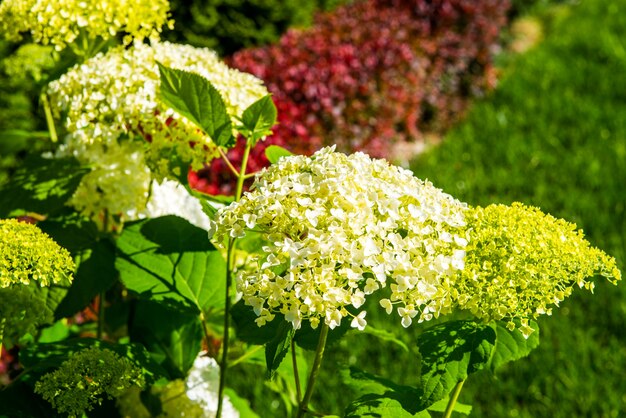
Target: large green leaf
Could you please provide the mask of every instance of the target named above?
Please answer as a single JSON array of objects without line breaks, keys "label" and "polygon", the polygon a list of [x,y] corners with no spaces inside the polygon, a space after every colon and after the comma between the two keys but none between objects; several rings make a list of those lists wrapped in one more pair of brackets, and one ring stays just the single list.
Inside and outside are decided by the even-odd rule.
[{"label": "large green leaf", "polygon": [[89,305],[94,297],[110,289],[118,280],[119,274],[115,268],[115,247],[108,237],[102,235],[95,224],[89,220],[74,213],[42,222],[38,225],[57,242],[72,253],[77,265],[77,269],[73,282],[66,295],[57,308],[55,314],[57,319],[71,316]]},{"label": "large green leaf", "polygon": [[81,166],[75,158],[45,159],[37,156],[33,156],[26,159],[24,163],[13,175],[11,181],[0,190],[0,218],[20,215],[29,212],[44,214],[52,214],[63,208],[66,202],[72,195],[78,186],[83,176],[91,170],[87,167]]},{"label": "large green leaf", "polygon": [[159,67],[161,83],[160,90],[160,99],[168,106],[191,121],[204,131],[215,143],[221,146],[227,146],[234,145],[234,139],[232,135],[232,123],[228,114],[223,100],[218,90],[205,78],[197,74],[175,69],[168,68],[158,63]]},{"label": "large green leaf", "polygon": [[497,368],[508,362],[517,360],[526,356],[535,348],[539,345],[539,328],[536,322],[530,320],[530,325],[535,331],[526,339],[517,328],[510,332],[502,322],[496,322],[494,325],[497,337],[495,346],[491,360],[489,365],[491,370],[495,372]]},{"label": "large green leaf", "polygon": [[249,106],[243,113],[241,119],[242,125],[237,128],[241,134],[249,140],[252,146],[262,138],[272,134],[271,128],[276,124],[277,114],[277,110],[272,100],[270,95],[266,95]]},{"label": "large green leaf", "polygon": [[485,367],[490,360],[496,341],[496,332],[490,325],[480,324],[470,321],[451,321],[430,328],[420,335],[418,345],[421,356],[421,386],[423,393],[421,408],[426,409],[436,402],[446,397],[458,383],[466,379],[468,375]]},{"label": "large green leaf", "polygon": [[131,326],[129,331],[132,341],[142,343],[162,367],[166,369],[172,378],[184,378],[201,349],[203,334],[201,325],[198,315],[187,308],[176,303],[169,303],[141,300],[136,305],[134,316],[131,320]]},{"label": "large green leaf", "polygon": [[344,382],[356,392],[359,398],[348,405],[345,411],[345,418],[369,417],[388,418],[429,418],[430,414],[419,407],[422,392],[417,388],[397,384],[384,378],[353,368],[342,370],[341,374]]},{"label": "large green leaf", "polygon": [[116,263],[121,279],[128,289],[145,298],[177,302],[184,306],[200,311],[205,312],[212,308],[220,308],[224,307],[226,264],[220,252],[211,244],[206,231],[193,225],[178,216],[167,216],[134,222],[127,225],[117,241],[118,255]]}]

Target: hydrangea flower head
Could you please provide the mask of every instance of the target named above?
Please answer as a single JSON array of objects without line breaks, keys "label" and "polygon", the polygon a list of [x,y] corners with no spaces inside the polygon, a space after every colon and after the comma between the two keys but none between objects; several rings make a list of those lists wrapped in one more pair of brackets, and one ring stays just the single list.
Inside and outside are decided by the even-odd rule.
[{"label": "hydrangea flower head", "polygon": [[93,409],[93,404],[102,402],[104,397],[111,399],[122,395],[127,388],[134,386],[143,387],[145,383],[141,370],[126,357],[121,357],[109,349],[104,349],[94,346],[82,350],[74,354],[56,370],[43,376],[35,385],[35,393],[39,394],[53,406],[59,413],[74,416],[81,416],[87,411]]},{"label": "hydrangea flower head", "polygon": [[23,33],[30,33],[35,42],[45,45],[52,45],[59,51],[82,36],[93,40],[98,39],[107,40],[121,33],[126,34],[124,43],[129,43],[131,39],[158,38],[163,25],[172,25],[169,21],[169,2],[165,0],[144,0],[140,1],[109,0],[4,0],[0,5],[0,31],[8,40],[20,41]]},{"label": "hydrangea flower head", "polygon": [[0,340],[11,343],[24,335],[34,331],[38,325],[53,322],[53,307],[47,303],[50,287],[56,285],[69,286],[75,266],[70,254],[34,225],[12,219],[0,220],[0,329]]},{"label": "hydrangea flower head", "polygon": [[297,330],[305,319],[315,328],[322,320],[331,328],[338,326],[346,316],[352,316],[352,327],[363,329],[366,325],[365,312],[349,313],[361,309],[367,295],[390,285],[391,297],[380,302],[390,312],[398,305],[397,311],[406,327],[418,313],[420,322],[449,311],[451,304],[449,287],[456,271],[463,268],[464,249],[466,245],[464,213],[466,206],[427,182],[417,179],[408,171],[358,153],[348,156],[325,147],[310,157],[298,156],[285,157],[258,175],[251,191],[245,194],[240,201],[220,210],[217,216],[216,243],[243,236],[247,229],[261,232],[268,243],[263,249],[264,254],[256,260],[257,268],[240,271],[237,278],[237,289],[258,316],[256,322],[260,326],[273,319],[276,313],[281,313]]},{"label": "hydrangea flower head", "polygon": [[511,206],[501,205],[471,208],[467,214],[468,227],[471,231],[471,240],[467,247],[466,264],[455,287],[455,295],[461,308],[469,310],[477,317],[484,320],[509,320],[509,329],[515,329],[514,318],[521,321],[520,331],[527,337],[533,332],[528,320],[542,314],[551,314],[552,308],[568,297],[575,286],[593,290],[594,283],[587,279],[599,273],[614,282],[622,278],[613,258],[588,243],[575,225],[542,213],[539,209],[515,203]]},{"label": "hydrangea flower head", "polygon": [[68,281],[74,269],[74,263],[68,251],[62,248],[46,234],[34,225],[14,219],[0,219],[0,288],[5,288],[17,285],[33,285],[43,287]]},{"label": "hydrangea flower head", "polygon": [[117,48],[96,56],[72,68],[60,78],[49,85],[48,92],[53,110],[57,115],[65,114],[65,128],[86,143],[94,143],[106,138],[118,138],[123,136],[140,137],[149,142],[146,159],[161,177],[167,176],[172,151],[183,161],[190,162],[196,170],[217,155],[216,145],[192,123],[163,104],[158,99],[160,77],[157,61],[166,66],[195,73],[207,78],[222,95],[228,112],[233,118],[240,116],[247,107],[268,93],[260,80],[251,75],[229,68],[212,50],[163,42],[149,46],[138,42],[129,48]]}]

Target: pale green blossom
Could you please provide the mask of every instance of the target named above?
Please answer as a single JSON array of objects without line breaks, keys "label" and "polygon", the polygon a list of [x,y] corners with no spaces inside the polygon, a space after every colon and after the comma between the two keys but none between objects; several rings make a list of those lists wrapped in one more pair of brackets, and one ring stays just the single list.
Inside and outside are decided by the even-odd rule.
[{"label": "pale green blossom", "polygon": [[255,268],[238,272],[237,288],[246,304],[251,305],[258,317],[256,322],[260,326],[273,319],[276,313],[281,313],[297,330],[306,319],[315,329],[322,320],[331,328],[338,327],[346,316],[353,316],[351,326],[362,329],[366,326],[365,314],[360,311],[367,296],[387,286],[391,289],[391,297],[380,302],[391,313],[395,306],[404,326],[408,326],[416,316],[420,322],[450,311],[452,304],[450,292],[456,272],[463,269],[466,244],[464,213],[466,206],[427,182],[415,178],[410,171],[393,166],[383,160],[375,160],[360,152],[349,156],[335,152],[333,148],[324,148],[310,157],[299,156],[285,157],[258,175],[252,191],[244,194],[241,200],[221,210],[217,217],[216,243],[243,236],[249,229],[261,232],[267,242]]},{"label": "pale green blossom", "polygon": [[104,349],[94,346],[72,354],[58,369],[43,376],[35,385],[35,393],[39,394],[55,408],[60,414],[67,414],[72,417],[81,417],[85,412],[93,409],[94,404],[100,404],[104,398],[112,399],[121,395],[129,388],[134,386],[143,387],[145,383],[140,367],[138,367],[126,357],[121,357],[109,349]]},{"label": "pale green blossom", "polygon": [[11,219],[0,220],[0,340],[11,343],[28,333],[34,332],[39,325],[52,322],[54,305],[47,302],[52,286],[69,286],[75,266],[70,254],[34,225]]},{"label": "pale green blossom", "polygon": [[539,209],[515,203],[511,206],[499,205],[471,208],[466,215],[471,238],[466,249],[465,269],[459,272],[453,293],[459,307],[468,310],[477,317],[485,321],[506,320],[510,329],[515,329],[514,318],[521,322],[520,331],[527,337],[533,331],[528,322],[541,314],[551,314],[553,306],[558,306],[576,287],[593,290],[594,283],[588,280],[598,273],[614,283],[622,278],[613,258],[596,248],[592,247],[575,225],[542,213]]},{"label": "pale green blossom", "polygon": [[162,27],[167,24],[171,26],[169,19],[169,2],[165,0],[140,0],[136,1],[118,0],[5,0],[0,3],[0,33],[9,40],[20,41],[24,33],[30,33],[34,42],[46,45],[52,45],[59,51],[69,44],[97,40],[105,40],[115,37],[118,33],[125,34],[124,42],[129,44],[131,39],[158,38]]},{"label": "pale green blossom", "polygon": [[65,283],[71,278],[74,267],[73,261],[68,251],[61,247],[46,234],[34,225],[14,219],[0,219],[0,288],[5,288],[17,285],[32,285],[42,287],[48,287],[54,284]]}]

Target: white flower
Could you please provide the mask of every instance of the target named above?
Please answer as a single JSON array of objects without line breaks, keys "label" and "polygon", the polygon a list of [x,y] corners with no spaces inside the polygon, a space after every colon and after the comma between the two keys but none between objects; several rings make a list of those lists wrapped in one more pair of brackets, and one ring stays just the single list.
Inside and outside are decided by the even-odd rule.
[{"label": "white flower", "polygon": [[[465,232],[464,212],[467,206],[426,182],[416,179],[411,172],[359,153],[348,156],[335,152],[333,148],[324,148],[310,157],[298,156],[287,157],[257,175],[252,191],[245,194],[240,201],[218,211],[215,241],[219,246],[226,237],[242,237],[251,226],[262,233],[268,244],[263,247],[256,269],[248,269],[238,275],[237,286],[247,304],[258,307],[259,297],[264,300],[263,309],[290,315],[288,320],[296,327],[303,320],[310,320],[313,326],[323,319],[330,328],[339,326],[342,318],[350,314],[346,308],[360,308],[368,296],[391,283],[391,300],[400,307],[411,305],[410,313],[401,316],[405,325],[427,305],[437,307],[419,320],[437,316],[450,310],[450,287],[456,271],[463,266],[464,250],[467,240],[454,238]],[[390,300],[380,302],[389,314],[394,309]],[[365,325],[363,317],[358,317],[357,328]],[[275,266],[285,266],[285,272],[277,272]]]},{"label": "white flower", "polygon": [[[220,369],[215,359],[200,354],[196,359],[189,373],[185,383],[187,397],[193,402],[197,403],[205,412],[205,417],[210,418],[214,417],[217,410],[218,398],[217,394],[219,387],[219,377]],[[226,395],[224,399],[222,415],[223,418],[239,418],[239,413],[234,407]]]}]

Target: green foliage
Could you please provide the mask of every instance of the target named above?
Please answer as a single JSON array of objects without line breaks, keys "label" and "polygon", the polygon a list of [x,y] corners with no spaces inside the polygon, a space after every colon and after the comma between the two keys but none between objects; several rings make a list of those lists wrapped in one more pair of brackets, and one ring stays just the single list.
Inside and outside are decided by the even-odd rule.
[{"label": "green foliage", "polygon": [[254,103],[244,110],[241,120],[242,125],[237,128],[242,135],[250,141],[252,145],[256,144],[260,139],[272,134],[271,128],[276,124],[277,118],[277,110],[269,94]]},{"label": "green foliage", "polygon": [[128,223],[117,241],[118,254],[116,266],[120,273],[121,279],[128,289],[142,297],[157,301],[170,301],[198,313],[224,306],[226,264],[222,256],[211,243],[205,230],[194,226],[185,220],[176,216],[166,216],[157,218]]},{"label": "green foliage", "polygon": [[226,107],[219,91],[205,78],[197,74],[175,69],[170,69],[158,63],[161,79],[160,98],[165,104],[190,120],[205,132],[215,144],[222,146],[234,146],[231,120],[226,111]]},{"label": "green foliage", "polygon": [[52,160],[33,155],[26,159],[13,176],[11,183],[5,185],[0,190],[0,217],[16,216],[29,212],[34,212],[42,214],[52,214],[59,211],[64,207],[65,203],[73,194],[84,175],[89,172],[89,168],[81,166],[78,161],[71,157]]},{"label": "green foliage", "polygon": [[492,326],[477,324],[471,321],[451,321],[430,328],[423,333],[418,340],[418,344],[422,362],[421,387],[423,394],[421,398],[420,406],[425,409],[448,395],[457,384],[467,379],[468,375],[486,367],[490,359],[496,343],[496,333]]},{"label": "green foliage", "polygon": [[408,386],[398,385],[386,379],[355,369],[341,372],[345,382],[355,390],[360,397],[349,405],[345,412],[345,418],[355,418],[365,416],[376,416],[382,418],[407,418],[411,417],[422,418],[430,418],[430,413],[421,410],[417,401],[421,398],[423,393],[418,389]]},{"label": "green foliage", "polygon": [[292,155],[294,154],[287,150],[286,149],[276,145],[269,145],[265,150],[265,154],[269,162],[273,164],[277,162],[281,157],[286,156]]},{"label": "green foliage", "polygon": [[197,315],[190,311],[175,304],[156,303],[152,301],[141,300],[136,304],[129,331],[130,336],[132,341],[140,343],[147,348],[151,355],[169,374],[173,378],[183,378],[192,366],[194,361],[201,349],[201,344],[203,335],[201,325]]},{"label": "green foliage", "polygon": [[118,282],[119,275],[115,267],[115,245],[109,238],[101,236],[95,223],[77,214],[63,215],[40,223],[41,228],[56,239],[62,246],[70,251],[76,260],[77,268],[72,284],[65,297],[56,309],[55,314],[57,319],[71,316],[89,305],[95,297],[107,291]]},{"label": "green foliage", "polygon": [[265,44],[275,41],[290,27],[299,27],[308,26],[311,22],[313,13],[317,10],[329,10],[350,0],[201,0],[187,1],[179,0],[171,0],[170,5],[175,23],[174,31],[165,34],[166,39],[214,49],[222,55],[229,55],[242,48]]}]

